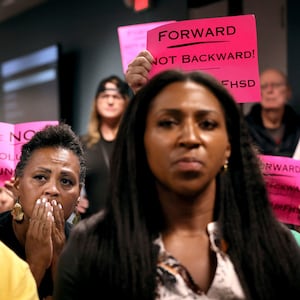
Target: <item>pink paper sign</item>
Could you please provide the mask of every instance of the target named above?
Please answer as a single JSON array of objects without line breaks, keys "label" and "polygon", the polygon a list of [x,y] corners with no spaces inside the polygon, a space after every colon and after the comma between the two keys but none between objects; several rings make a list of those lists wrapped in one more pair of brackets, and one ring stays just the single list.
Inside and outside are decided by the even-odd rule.
[{"label": "pink paper sign", "polygon": [[118,27],[118,33],[120,50],[123,70],[124,74],[126,73],[128,65],[138,54],[142,50],[146,49],[147,39],[147,31],[154,28],[175,21],[164,21],[160,22],[156,22],[133,25],[123,26]]},{"label": "pink paper sign", "polygon": [[289,224],[300,225],[300,211],[299,207],[300,203],[300,161],[289,157],[272,156],[264,155],[259,155],[262,162],[262,172],[263,172],[270,200],[275,214],[281,222]]},{"label": "pink paper sign", "polygon": [[256,23],[254,15],[243,15],[241,16],[223,17],[181,21],[160,26],[148,31],[147,36],[147,48],[154,57],[155,61],[150,72],[150,77],[163,70],[174,68],[178,68],[188,71],[197,70],[209,73],[222,82],[225,87],[229,90],[238,102],[255,102],[260,101],[260,91],[256,27]]},{"label": "pink paper sign", "polygon": [[4,182],[10,179],[14,174],[15,167],[20,158],[21,150],[23,144],[27,142],[31,139],[35,132],[39,131],[47,125],[54,125],[58,124],[58,121],[38,121],[34,122],[31,122],[15,124],[6,123],[0,122],[0,186],[3,186]]}]

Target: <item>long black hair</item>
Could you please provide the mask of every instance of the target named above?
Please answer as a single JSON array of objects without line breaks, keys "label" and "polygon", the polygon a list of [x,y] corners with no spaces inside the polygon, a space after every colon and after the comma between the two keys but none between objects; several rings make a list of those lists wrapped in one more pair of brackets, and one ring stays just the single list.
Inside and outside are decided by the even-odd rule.
[{"label": "long black hair", "polygon": [[112,160],[111,180],[105,212],[100,213],[77,225],[78,229],[74,231],[74,238],[78,240],[81,253],[80,273],[82,277],[81,283],[85,291],[98,287],[102,293],[130,299],[155,299],[157,250],[152,243],[164,226],[164,219],[156,192],[153,176],[148,166],[144,146],[144,135],[147,115],[151,102],[165,87],[174,82],[192,81],[208,88],[216,97],[222,106],[226,120],[226,125],[231,147],[228,172],[217,174],[217,190],[214,217],[219,224],[223,237],[229,245],[228,252],[239,277],[247,299],[263,300],[270,299],[289,299],[300,293],[300,250],[289,230],[277,221],[271,208],[261,171],[258,156],[250,141],[247,128],[238,105],[230,93],[216,80],[207,74],[199,72],[183,72],[176,70],[169,70],[156,75],[134,96],[125,113],[118,134]]}]

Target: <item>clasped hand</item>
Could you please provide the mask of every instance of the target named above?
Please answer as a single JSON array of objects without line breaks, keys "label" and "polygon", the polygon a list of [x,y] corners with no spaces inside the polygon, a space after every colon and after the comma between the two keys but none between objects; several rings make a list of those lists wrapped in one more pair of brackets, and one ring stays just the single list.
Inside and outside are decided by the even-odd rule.
[{"label": "clasped hand", "polygon": [[54,277],[57,261],[66,240],[64,228],[65,223],[64,216],[64,212],[61,204],[54,200],[50,202],[45,198],[43,198],[36,201],[29,224],[26,236],[25,247],[26,259],[30,266],[38,285],[42,279],[47,269],[51,267],[52,274]]}]

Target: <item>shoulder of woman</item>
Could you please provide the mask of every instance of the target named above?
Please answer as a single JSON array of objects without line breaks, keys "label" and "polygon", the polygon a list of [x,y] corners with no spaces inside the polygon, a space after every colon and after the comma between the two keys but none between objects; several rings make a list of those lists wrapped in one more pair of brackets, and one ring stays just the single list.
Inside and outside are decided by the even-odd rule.
[{"label": "shoulder of woman", "polygon": [[293,229],[290,229],[291,232],[295,238],[299,246],[300,246],[300,233],[297,231]]}]

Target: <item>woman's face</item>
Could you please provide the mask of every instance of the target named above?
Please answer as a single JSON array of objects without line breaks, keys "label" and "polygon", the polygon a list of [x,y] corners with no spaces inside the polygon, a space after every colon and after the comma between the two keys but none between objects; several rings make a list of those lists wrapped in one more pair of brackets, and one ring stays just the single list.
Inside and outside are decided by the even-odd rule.
[{"label": "woman's face", "polygon": [[127,99],[124,99],[124,98],[119,92],[115,84],[109,82],[105,84],[105,90],[99,94],[96,101],[97,109],[97,110],[99,114],[103,119],[112,120],[119,120],[122,116],[124,111],[127,106]]},{"label": "woman's face", "polygon": [[49,201],[56,199],[58,203],[61,203],[64,210],[65,219],[67,219],[73,211],[80,193],[81,186],[80,183],[80,164],[77,156],[72,151],[61,148],[53,148],[49,147],[35,150],[23,172],[23,176],[16,178],[15,186],[17,195],[23,208],[25,214],[30,218],[34,206],[37,199],[44,197]]},{"label": "woman's face", "polygon": [[214,180],[216,175],[221,169],[230,155],[230,145],[226,128],[224,113],[220,104],[216,97],[208,90],[205,87],[193,82],[177,82],[171,84],[163,89],[154,99],[148,113],[144,138],[144,143],[147,157],[150,168],[160,185],[171,191],[184,196],[192,196],[203,190],[203,188]]},{"label": "woman's face", "polygon": [[261,89],[261,104],[263,108],[267,110],[274,109],[282,109],[288,101],[291,95],[291,91],[286,82],[286,80],[282,74],[276,70],[271,69],[263,72],[260,77]]}]

